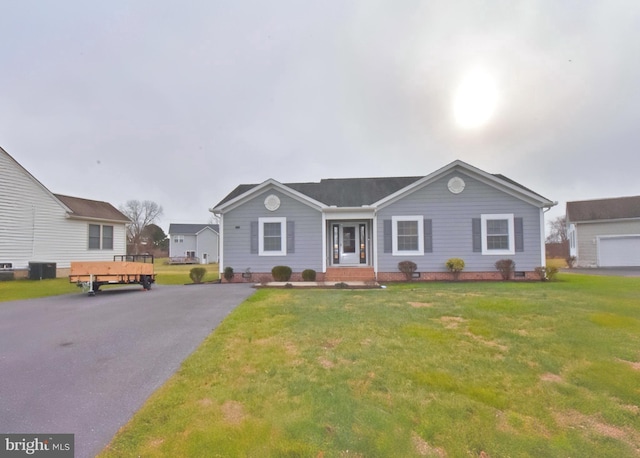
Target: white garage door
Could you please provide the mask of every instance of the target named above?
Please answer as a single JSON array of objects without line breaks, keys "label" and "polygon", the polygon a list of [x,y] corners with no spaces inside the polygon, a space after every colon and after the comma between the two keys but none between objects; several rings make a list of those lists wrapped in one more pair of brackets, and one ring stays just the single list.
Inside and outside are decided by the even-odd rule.
[{"label": "white garage door", "polygon": [[599,266],[606,267],[640,266],[640,236],[625,236],[603,237],[599,238]]}]

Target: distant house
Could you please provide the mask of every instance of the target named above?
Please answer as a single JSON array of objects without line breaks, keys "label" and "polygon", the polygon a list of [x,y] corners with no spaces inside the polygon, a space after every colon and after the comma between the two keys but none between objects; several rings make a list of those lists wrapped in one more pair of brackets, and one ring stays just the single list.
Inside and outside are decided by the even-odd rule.
[{"label": "distant house", "polygon": [[219,256],[219,226],[216,224],[170,224],[169,231],[170,244],[169,247],[169,256],[175,262],[206,264],[218,262]]},{"label": "distant house", "polygon": [[126,225],[130,220],[110,204],[105,202],[54,194],[35,178],[4,150],[0,147],[0,182],[3,188],[0,194],[0,266],[15,271],[17,277],[28,275],[29,266],[45,264],[51,267],[55,264],[55,276],[67,276],[71,261],[86,260],[113,260],[113,255],[126,255]]},{"label": "distant house", "polygon": [[640,266],[640,196],[613,198],[582,201],[567,202],[566,210],[570,251],[570,255],[577,258],[576,265],[580,267],[613,267]]},{"label": "distant house", "polygon": [[[318,281],[371,280],[386,281],[405,279],[398,267],[399,262],[407,260],[417,263],[416,277],[423,280],[451,279],[444,263],[451,257],[463,258],[466,266],[460,279],[500,279],[495,262],[506,257],[515,261],[518,278],[536,278],[535,267],[545,266],[544,211],[556,203],[501,175],[487,173],[461,161],[456,161],[426,176],[336,179],[327,179],[312,183],[283,183],[270,179],[260,184],[239,185],[210,211],[220,216],[220,271],[229,266],[237,273],[252,273],[241,277],[249,281],[270,280],[273,266],[284,265],[292,267],[294,280],[300,279],[302,270],[314,269]],[[233,280],[242,280],[238,274]]]}]

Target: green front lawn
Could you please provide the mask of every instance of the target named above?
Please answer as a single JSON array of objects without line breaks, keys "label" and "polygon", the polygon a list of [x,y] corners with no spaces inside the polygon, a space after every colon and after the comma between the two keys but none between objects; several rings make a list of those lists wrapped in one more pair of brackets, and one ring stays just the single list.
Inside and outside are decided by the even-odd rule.
[{"label": "green front lawn", "polygon": [[436,457],[481,456],[575,456],[622,457],[640,455],[640,279],[560,274],[557,283],[432,283],[400,284],[377,290],[261,290],[236,309],[117,435],[102,456],[254,456],[258,457],[305,456],[313,457],[430,456]]},{"label": "green front lawn", "polygon": [[168,258],[156,258],[154,261],[154,271],[156,274],[156,280],[157,284],[166,285],[176,285],[190,283],[192,282],[189,275],[190,270],[195,267],[204,267],[207,271],[203,281],[208,282],[218,280],[219,276],[217,263],[213,264],[201,265],[197,264],[191,265],[172,265],[168,264]]}]

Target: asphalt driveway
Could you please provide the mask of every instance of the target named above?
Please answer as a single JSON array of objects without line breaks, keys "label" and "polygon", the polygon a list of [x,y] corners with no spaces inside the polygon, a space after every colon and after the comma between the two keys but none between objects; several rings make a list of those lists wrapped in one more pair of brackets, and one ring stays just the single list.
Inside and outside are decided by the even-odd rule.
[{"label": "asphalt driveway", "polygon": [[640,267],[609,267],[605,268],[601,267],[599,268],[580,268],[564,269],[561,271],[568,273],[575,273],[592,275],[607,276],[637,277],[640,277]]},{"label": "asphalt driveway", "polygon": [[244,284],[190,286],[156,286],[149,292],[130,287],[107,290],[92,298],[83,293],[39,299],[0,303],[0,433],[75,433],[75,457],[94,457],[150,395],[178,369],[181,363],[225,317],[231,311],[255,290]]}]

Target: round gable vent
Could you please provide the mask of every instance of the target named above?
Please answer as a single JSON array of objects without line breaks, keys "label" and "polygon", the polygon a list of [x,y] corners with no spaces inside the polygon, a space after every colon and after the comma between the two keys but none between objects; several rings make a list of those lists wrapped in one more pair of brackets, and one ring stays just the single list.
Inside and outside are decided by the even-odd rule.
[{"label": "round gable vent", "polygon": [[465,187],[465,183],[463,179],[459,177],[452,177],[448,182],[448,188],[451,193],[457,194],[461,193],[464,189]]},{"label": "round gable vent", "polygon": [[280,200],[277,195],[271,194],[265,198],[264,204],[266,209],[270,210],[268,211],[273,211],[277,210],[280,206]]}]

